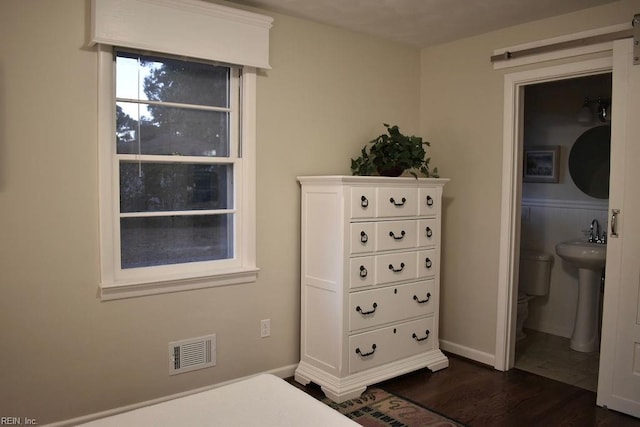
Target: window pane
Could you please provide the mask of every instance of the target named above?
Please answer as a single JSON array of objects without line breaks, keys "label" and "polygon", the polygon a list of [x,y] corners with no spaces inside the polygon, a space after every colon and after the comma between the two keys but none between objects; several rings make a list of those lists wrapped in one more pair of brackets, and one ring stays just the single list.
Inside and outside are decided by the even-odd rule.
[{"label": "window pane", "polygon": [[149,100],[221,107],[229,107],[229,90],[230,68],[197,62],[190,62],[173,59],[155,57],[124,52],[118,52],[116,60],[116,97],[140,100]]},{"label": "window pane", "polygon": [[184,163],[154,163],[120,162],[120,212],[182,211],[186,210],[227,209],[233,208],[233,165],[190,164]]},{"label": "window pane", "polygon": [[[126,154],[172,155],[229,157],[229,113],[225,112],[209,111],[122,102],[118,102],[116,108],[116,122],[117,154]],[[138,126],[141,139],[138,148]]]},{"label": "window pane", "polygon": [[121,218],[121,265],[122,269],[226,259],[233,258],[233,217],[231,213],[224,215],[186,216],[131,218]]}]

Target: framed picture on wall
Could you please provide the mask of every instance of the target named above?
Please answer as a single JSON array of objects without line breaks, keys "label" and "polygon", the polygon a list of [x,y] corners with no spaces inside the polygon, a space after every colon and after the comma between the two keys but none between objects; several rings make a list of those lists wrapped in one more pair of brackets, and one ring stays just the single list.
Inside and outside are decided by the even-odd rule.
[{"label": "framed picture on wall", "polygon": [[560,146],[534,146],[524,147],[523,182],[552,183],[559,183],[559,164]]}]

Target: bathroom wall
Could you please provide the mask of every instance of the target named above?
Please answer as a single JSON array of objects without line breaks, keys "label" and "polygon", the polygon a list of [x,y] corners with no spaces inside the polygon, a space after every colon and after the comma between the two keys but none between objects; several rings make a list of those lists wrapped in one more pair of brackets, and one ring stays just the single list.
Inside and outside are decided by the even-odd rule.
[{"label": "bathroom wall", "polygon": [[524,327],[560,336],[571,337],[578,294],[578,280],[577,269],[559,258],[555,253],[555,245],[562,241],[585,236],[593,219],[597,219],[604,231],[607,223],[607,200],[594,198],[585,194],[576,187],[569,173],[568,161],[571,148],[578,137],[592,127],[604,124],[596,120],[591,124],[578,123],[577,116],[585,98],[611,97],[611,74],[601,75],[527,86],[525,96],[524,146],[560,146],[560,180],[557,184],[524,182],[522,188],[522,201],[521,244],[523,248],[539,250],[554,255],[549,295],[531,300],[529,308],[529,317]]}]

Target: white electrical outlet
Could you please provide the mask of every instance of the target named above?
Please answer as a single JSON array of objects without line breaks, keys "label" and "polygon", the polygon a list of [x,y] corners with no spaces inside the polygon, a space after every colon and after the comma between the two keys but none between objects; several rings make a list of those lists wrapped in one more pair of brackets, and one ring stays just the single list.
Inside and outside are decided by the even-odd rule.
[{"label": "white electrical outlet", "polygon": [[269,337],[270,335],[270,319],[263,319],[265,320],[261,320],[261,337]]}]

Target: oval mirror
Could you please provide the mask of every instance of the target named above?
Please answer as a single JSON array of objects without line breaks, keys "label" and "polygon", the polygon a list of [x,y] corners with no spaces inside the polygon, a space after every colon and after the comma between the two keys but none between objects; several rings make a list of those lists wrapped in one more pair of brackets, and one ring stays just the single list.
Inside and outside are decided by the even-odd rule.
[{"label": "oval mirror", "polygon": [[572,179],[578,188],[586,194],[592,197],[602,199],[607,199],[609,195],[610,156],[611,138],[611,128],[608,124],[589,129],[577,138],[571,149],[569,157],[569,171]]}]

